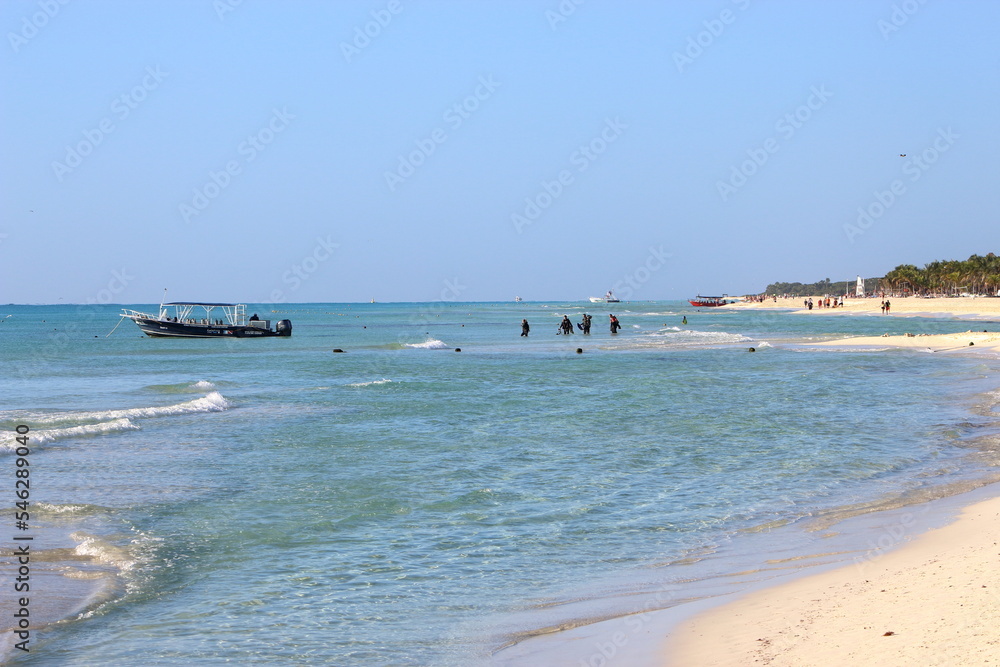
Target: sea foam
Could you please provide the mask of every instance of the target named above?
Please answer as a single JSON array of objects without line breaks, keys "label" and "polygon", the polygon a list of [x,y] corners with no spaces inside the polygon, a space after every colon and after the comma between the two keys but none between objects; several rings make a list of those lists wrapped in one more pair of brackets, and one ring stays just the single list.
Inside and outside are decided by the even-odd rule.
[{"label": "sea foam", "polygon": [[[29,444],[34,445],[44,444],[68,438],[78,437],[93,436],[139,429],[139,427],[127,418],[118,418],[110,421],[62,428],[57,428],[31,431],[29,437]],[[0,449],[13,451],[19,446],[15,435],[11,433],[0,434]]]},{"label": "sea foam", "polygon": [[404,347],[418,349],[445,349],[451,347],[439,339],[430,339],[421,343],[416,343],[404,344]]},{"label": "sea foam", "polygon": [[[202,397],[173,405],[135,408],[117,410],[72,412],[26,417],[21,417],[21,421],[37,425],[48,425],[52,428],[33,429],[30,433],[29,441],[33,446],[70,438],[102,435],[138,429],[141,428],[131,420],[136,419],[222,411],[231,408],[231,403],[216,390]],[[14,451],[18,445],[16,432],[0,433],[0,450]]]},{"label": "sea foam", "polygon": [[361,387],[391,383],[393,381],[386,378],[382,378],[382,379],[365,382],[360,382],[347,384],[346,386],[353,387]]},{"label": "sea foam", "polygon": [[114,410],[73,412],[49,415],[43,416],[33,419],[34,423],[45,424],[79,421],[105,421],[110,420],[159,417],[193,413],[222,411],[231,407],[231,403],[217,391],[213,391],[202,397],[171,405],[133,408]]}]

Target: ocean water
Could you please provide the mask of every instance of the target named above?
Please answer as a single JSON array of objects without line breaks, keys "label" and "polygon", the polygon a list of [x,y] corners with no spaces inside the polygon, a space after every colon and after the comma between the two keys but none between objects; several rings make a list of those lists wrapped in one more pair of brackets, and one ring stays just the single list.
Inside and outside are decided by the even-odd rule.
[{"label": "ocean water", "polygon": [[[308,304],[248,307],[272,318],[293,320],[293,337],[250,340],[150,339],[127,320],[109,337],[119,309],[109,306],[0,306],[0,352],[5,370],[0,415],[0,467],[8,500],[0,568],[4,608],[14,604],[15,536],[31,536],[30,654],[16,649],[10,613],[2,620],[4,658],[14,664],[218,664],[487,665],[524,637],[647,608],[653,592],[670,580],[678,591],[658,607],[710,594],[744,539],[756,535],[750,559],[772,531],[793,542],[819,520],[827,531],[845,516],[945,495],[997,479],[1000,392],[995,358],[913,351],[810,348],[803,343],[842,336],[996,328],[996,323],[920,319],[700,311],[678,301],[616,304],[538,303]],[[30,517],[26,530],[15,527],[17,425],[30,427]],[[593,334],[555,335],[563,313],[578,322],[583,311],[594,314]],[[608,312],[621,318],[622,333],[609,335]],[[532,324],[529,338],[519,336],[521,317]]]}]

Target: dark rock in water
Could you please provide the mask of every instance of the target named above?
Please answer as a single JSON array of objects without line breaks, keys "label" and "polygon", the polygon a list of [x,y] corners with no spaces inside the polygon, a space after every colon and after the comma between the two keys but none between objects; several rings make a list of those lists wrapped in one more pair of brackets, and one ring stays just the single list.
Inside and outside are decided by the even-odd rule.
[{"label": "dark rock in water", "polygon": [[332,350],[335,353],[342,353],[346,352],[344,350],[339,348],[336,348]]},{"label": "dark rock in water", "polygon": [[754,347],[751,347],[747,350],[752,353],[756,351]]},{"label": "dark rock in water", "polygon": [[581,348],[577,348],[576,351],[577,354],[581,354],[583,353],[583,349]]},{"label": "dark rock in water", "polygon": [[455,352],[460,352],[462,351],[461,348],[455,348]]}]

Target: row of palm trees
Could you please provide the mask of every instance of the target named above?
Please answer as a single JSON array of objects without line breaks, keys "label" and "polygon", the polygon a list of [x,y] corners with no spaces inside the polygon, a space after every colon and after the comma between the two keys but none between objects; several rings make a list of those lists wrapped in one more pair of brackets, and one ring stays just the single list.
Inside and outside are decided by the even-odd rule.
[{"label": "row of palm trees", "polygon": [[976,294],[997,295],[1000,290],[1000,258],[993,253],[989,253],[985,256],[973,255],[967,260],[940,260],[926,264],[922,270],[913,265],[900,265],[887,273],[880,281],[881,289],[899,294],[932,295],[952,295],[966,293]]}]

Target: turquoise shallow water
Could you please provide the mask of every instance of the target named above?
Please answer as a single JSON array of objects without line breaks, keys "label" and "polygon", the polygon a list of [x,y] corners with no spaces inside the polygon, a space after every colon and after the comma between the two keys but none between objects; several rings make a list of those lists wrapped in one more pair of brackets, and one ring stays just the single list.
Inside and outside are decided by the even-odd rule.
[{"label": "turquoise shallow water", "polygon": [[[499,647],[538,629],[617,614],[658,577],[691,580],[690,596],[699,596],[699,576],[684,568],[695,554],[704,562],[741,532],[891,504],[901,498],[934,496],[993,475],[997,462],[996,359],[897,351],[883,352],[805,348],[802,342],[845,335],[965,330],[963,321],[699,311],[677,301],[614,304],[625,329],[613,338],[606,327],[609,304],[314,304],[249,307],[295,324],[292,338],[230,341],[149,339],[127,321],[109,338],[118,310],[109,306],[7,306],[0,309],[0,348],[7,374],[0,417],[0,458],[13,496],[14,426],[30,425],[34,548],[39,560],[38,622],[30,655],[11,654],[20,662],[65,665],[235,663],[373,665],[484,664]],[[577,322],[582,311],[594,313],[593,335],[555,336],[563,312]],[[533,325],[528,339],[519,337],[522,316]]]}]

